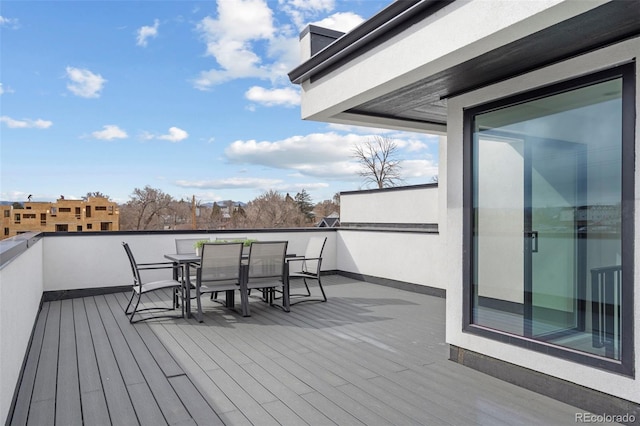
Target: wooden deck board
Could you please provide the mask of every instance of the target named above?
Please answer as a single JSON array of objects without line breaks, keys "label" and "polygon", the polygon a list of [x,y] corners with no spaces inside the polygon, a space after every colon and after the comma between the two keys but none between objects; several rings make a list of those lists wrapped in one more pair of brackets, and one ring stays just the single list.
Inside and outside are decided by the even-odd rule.
[{"label": "wooden deck board", "polygon": [[30,349],[24,368],[22,380],[19,386],[18,393],[11,424],[20,425],[26,424],[28,417],[33,389],[44,336],[47,316],[49,309],[49,304],[45,304],[40,312],[35,326]]},{"label": "wooden deck board", "polygon": [[[156,319],[132,325],[123,312],[129,295],[124,293],[45,303],[37,321],[11,424],[50,424],[53,417],[60,424],[224,424],[231,425],[308,424],[312,425],[403,424],[478,424],[483,425],[574,424],[574,414],[582,411],[448,361],[448,347],[444,342],[444,299],[361,282],[339,276],[322,278],[330,302],[297,304],[289,314],[251,298],[252,316],[247,318],[203,297],[204,323],[189,319]],[[146,300],[144,306],[172,304],[169,291]]]},{"label": "wooden deck board", "polygon": [[65,425],[71,425],[82,424],[82,410],[80,400],[80,388],[79,383],[76,339],[73,325],[74,319],[73,300],[65,300],[61,302],[60,337],[58,368],[58,379],[56,395],[56,405],[55,414],[56,424]]}]

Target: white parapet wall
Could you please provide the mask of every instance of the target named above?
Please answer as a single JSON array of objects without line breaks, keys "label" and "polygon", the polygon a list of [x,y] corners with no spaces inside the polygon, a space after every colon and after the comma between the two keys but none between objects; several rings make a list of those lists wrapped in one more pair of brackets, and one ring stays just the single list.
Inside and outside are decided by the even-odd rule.
[{"label": "white parapet wall", "polygon": [[[132,284],[131,269],[121,243],[128,242],[138,263],[169,261],[164,258],[165,254],[175,253],[175,238],[194,239],[198,238],[214,240],[218,237],[232,239],[238,234],[245,238],[267,241],[284,240],[288,241],[288,253],[303,254],[309,237],[320,235],[328,237],[324,252],[322,270],[336,270],[335,260],[336,232],[332,230],[324,232],[304,232],[304,230],[288,231],[253,232],[247,230],[243,232],[219,234],[198,232],[182,234],[159,232],[150,233],[140,232],[116,233],[105,233],[98,235],[88,235],[76,234],[48,236],[44,240],[45,247],[44,260],[44,291],[59,291],[123,286]],[[171,277],[169,269],[155,272],[151,271],[142,279],[165,279]]]},{"label": "white parapet wall", "polygon": [[43,239],[36,241],[18,256],[0,267],[0,419],[6,420],[11,406],[15,388],[19,379],[23,362],[29,346],[32,331],[38,314],[43,292]]},{"label": "white parapet wall", "polygon": [[340,217],[341,223],[350,223],[401,224],[438,224],[439,213],[438,184],[428,184],[372,190],[341,192],[340,197]]},{"label": "white parapet wall", "polygon": [[337,248],[337,269],[349,273],[444,289],[446,281],[441,276],[442,265],[443,239],[439,228],[440,204],[439,200],[442,194],[437,184],[428,184],[377,190],[353,191],[341,193],[341,224]]}]

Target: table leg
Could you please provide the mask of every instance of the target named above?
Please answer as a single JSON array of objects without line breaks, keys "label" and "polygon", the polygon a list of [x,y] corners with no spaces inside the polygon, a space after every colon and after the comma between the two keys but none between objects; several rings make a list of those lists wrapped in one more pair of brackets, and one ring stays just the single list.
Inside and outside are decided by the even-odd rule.
[{"label": "table leg", "polygon": [[234,308],[235,306],[235,290],[227,290],[226,292],[225,307],[230,308]]},{"label": "table leg", "polygon": [[283,300],[283,308],[286,312],[290,312],[290,297],[289,274],[289,266],[288,262],[285,262],[284,269],[283,288],[283,292],[282,296]]},{"label": "table leg", "polygon": [[191,285],[190,276],[190,266],[189,262],[186,262],[184,272],[185,278],[184,283],[185,281],[185,287],[186,299],[184,303],[185,307],[186,319],[192,317],[191,310],[191,306],[190,289]]}]

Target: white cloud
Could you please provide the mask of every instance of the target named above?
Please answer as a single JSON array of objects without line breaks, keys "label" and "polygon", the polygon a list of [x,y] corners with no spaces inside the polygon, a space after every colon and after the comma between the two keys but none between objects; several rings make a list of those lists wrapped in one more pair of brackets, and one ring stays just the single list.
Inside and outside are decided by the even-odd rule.
[{"label": "white cloud", "polygon": [[169,128],[167,134],[154,134],[150,132],[146,131],[141,132],[139,136],[140,139],[146,141],[157,139],[158,140],[166,140],[175,143],[180,142],[183,140],[187,139],[189,135],[187,131],[174,126]]},{"label": "white cloud", "polygon": [[364,18],[352,12],[339,12],[323,19],[312,23],[313,24],[325,28],[331,29],[336,31],[345,32],[345,33],[350,31],[359,25],[364,22]]},{"label": "white cloud", "polygon": [[438,164],[435,162],[428,156],[430,158],[420,159],[414,159],[404,160],[401,164],[401,175],[405,178],[424,178],[425,182],[430,182],[429,178],[438,175]]},{"label": "white cloud", "polygon": [[289,16],[296,26],[299,31],[306,26],[306,24],[310,17],[316,16],[321,13],[326,13],[332,11],[335,6],[335,0],[279,0],[279,3],[285,13]]},{"label": "white cloud", "polygon": [[[206,45],[206,55],[215,58],[217,66],[200,72],[191,82],[198,90],[209,90],[218,85],[235,79],[246,78],[256,78],[269,80],[274,84],[287,81],[287,73],[300,63],[298,33],[314,18],[334,10],[335,0],[279,0],[276,6],[292,20],[293,25],[280,23],[274,27],[273,11],[266,0],[217,0],[217,17],[208,16],[201,20],[196,27]],[[334,13],[316,24],[343,32],[347,32],[365,20],[358,15],[350,12]]]},{"label": "white cloud", "polygon": [[104,125],[103,130],[97,131],[92,132],[91,134],[95,139],[106,140],[120,139],[124,139],[128,137],[127,133],[116,125]]},{"label": "white cloud", "polygon": [[26,119],[20,120],[13,119],[7,116],[0,116],[0,122],[5,123],[7,127],[12,128],[32,128],[45,129],[51,127],[53,123],[50,121],[39,119],[34,120],[30,119]]},{"label": "white cloud", "polygon": [[299,9],[306,11],[318,12],[329,11],[333,10],[335,6],[335,0],[292,0],[282,1],[281,2],[294,8]]},{"label": "white cloud", "polygon": [[299,91],[293,88],[268,89],[257,86],[253,86],[245,93],[245,97],[249,100],[260,104],[268,106],[281,105],[289,107],[300,105],[300,96]]},{"label": "white cloud", "polygon": [[66,67],[67,78],[71,81],[67,84],[67,88],[73,93],[78,96],[88,98],[96,98],[100,96],[100,92],[103,88],[107,80],[98,74],[95,74],[88,70],[72,67]]},{"label": "white cloud", "polygon": [[154,38],[158,36],[159,20],[155,18],[153,26],[143,26],[137,30],[137,45],[139,46],[146,47],[148,42],[146,41],[150,38]]},{"label": "white cloud", "polygon": [[[341,179],[353,181],[359,181],[358,171],[360,166],[353,157],[353,146],[371,140],[376,134],[371,132],[367,134],[341,134],[334,132],[316,133],[303,136],[295,136],[277,141],[259,141],[254,140],[236,141],[226,148],[225,154],[230,162],[240,164],[249,164],[291,171],[301,176],[329,179]],[[437,165],[428,151],[429,145],[416,137],[399,134],[392,138],[399,146],[398,158],[402,161],[403,177],[414,178],[430,177],[437,174]],[[431,141],[431,135],[425,135],[425,141]],[[418,155],[418,148],[426,153]]]},{"label": "white cloud", "polygon": [[176,185],[185,188],[210,189],[269,189],[281,185],[283,181],[279,179],[249,178],[241,178],[235,177],[233,178],[192,181],[180,180],[176,181]]},{"label": "white cloud", "polygon": [[263,78],[268,77],[268,70],[261,62],[260,56],[255,53],[252,42],[270,39],[274,34],[273,13],[264,0],[218,0],[218,15],[217,19],[206,17],[197,25],[197,29],[201,34],[207,46],[206,54],[214,57],[220,68],[203,71],[194,82],[195,87],[201,90],[206,90],[217,84],[236,78],[256,77]]},{"label": "white cloud", "polygon": [[0,16],[0,27],[6,27],[12,29],[17,29],[21,26],[19,26],[19,22],[17,18],[9,18],[2,16]]},{"label": "white cloud", "polygon": [[188,138],[189,135],[186,131],[176,127],[169,127],[169,134],[161,135],[157,136],[157,139],[166,140],[173,142],[179,142],[183,140]]},{"label": "white cloud", "polygon": [[343,135],[332,133],[317,133],[304,136],[295,136],[275,142],[249,140],[245,141],[234,141],[225,151],[226,156],[232,163],[260,165],[274,168],[294,171],[305,176],[348,179],[357,177],[357,165],[353,163],[351,158],[353,146],[367,139],[367,136],[351,134]]}]

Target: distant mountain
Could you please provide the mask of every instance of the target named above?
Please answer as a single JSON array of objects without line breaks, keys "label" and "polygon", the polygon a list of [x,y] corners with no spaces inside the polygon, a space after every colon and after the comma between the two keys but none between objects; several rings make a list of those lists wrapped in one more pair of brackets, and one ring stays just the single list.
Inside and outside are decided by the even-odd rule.
[{"label": "distant mountain", "polygon": [[[239,205],[244,208],[245,206],[246,208],[247,203],[239,201],[227,200],[223,201],[219,201],[214,204],[216,204],[221,207],[222,207],[228,204],[228,203],[232,203],[232,205]],[[202,206],[209,207],[209,208],[213,207],[214,203],[212,202],[208,202],[210,203],[201,203]]]}]

